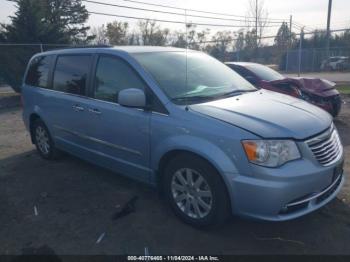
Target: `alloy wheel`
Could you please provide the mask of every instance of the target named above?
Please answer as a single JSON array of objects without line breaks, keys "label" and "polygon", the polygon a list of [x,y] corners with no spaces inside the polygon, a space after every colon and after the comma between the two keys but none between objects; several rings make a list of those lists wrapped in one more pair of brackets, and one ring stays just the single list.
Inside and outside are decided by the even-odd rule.
[{"label": "alloy wheel", "polygon": [[49,136],[46,130],[41,126],[37,126],[35,130],[35,136],[37,145],[40,150],[44,155],[48,155],[50,152]]},{"label": "alloy wheel", "polygon": [[210,212],[212,208],[213,204],[213,199],[212,192],[209,185],[203,176],[198,172],[192,169],[188,168],[182,168],[174,173],[171,183],[171,189],[173,198],[176,204],[180,210],[188,216],[195,219],[200,219],[206,217]]}]

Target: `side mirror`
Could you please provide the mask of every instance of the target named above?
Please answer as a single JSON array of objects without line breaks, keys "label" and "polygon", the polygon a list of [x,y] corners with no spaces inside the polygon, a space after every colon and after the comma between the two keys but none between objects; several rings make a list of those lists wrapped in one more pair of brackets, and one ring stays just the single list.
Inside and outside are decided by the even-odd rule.
[{"label": "side mirror", "polygon": [[144,91],[134,88],[128,88],[130,89],[125,89],[120,91],[118,95],[118,103],[123,106],[130,107],[141,108],[145,108],[146,106],[146,97]]}]

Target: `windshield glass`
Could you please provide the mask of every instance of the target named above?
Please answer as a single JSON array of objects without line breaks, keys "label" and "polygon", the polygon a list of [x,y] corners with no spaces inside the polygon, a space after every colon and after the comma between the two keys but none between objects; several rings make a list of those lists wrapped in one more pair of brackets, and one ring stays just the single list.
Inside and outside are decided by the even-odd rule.
[{"label": "windshield glass", "polygon": [[263,80],[270,81],[281,80],[285,78],[285,77],[276,71],[266,66],[257,64],[252,64],[250,65],[246,65],[245,67],[254,73],[260,78]]},{"label": "windshield glass", "polygon": [[233,95],[234,93],[254,91],[257,90],[251,84],[228,67],[217,60],[209,56],[202,53],[188,51],[186,60],[186,52],[181,51],[179,52],[161,52],[143,53],[133,54],[136,59],[154,78],[158,83],[160,87],[171,100],[176,103],[194,103],[201,100],[209,100],[218,99],[226,95]]}]

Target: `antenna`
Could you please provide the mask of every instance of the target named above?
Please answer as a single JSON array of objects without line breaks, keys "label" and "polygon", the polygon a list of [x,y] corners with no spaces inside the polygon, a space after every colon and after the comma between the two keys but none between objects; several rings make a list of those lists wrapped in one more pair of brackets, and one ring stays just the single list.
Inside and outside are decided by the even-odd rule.
[{"label": "antenna", "polygon": [[[185,88],[187,91],[188,83],[188,31],[187,14],[187,9],[185,9],[185,19],[186,35],[186,40],[185,57],[185,71],[186,69],[185,76]],[[188,102],[186,98],[186,111],[188,111]]]}]

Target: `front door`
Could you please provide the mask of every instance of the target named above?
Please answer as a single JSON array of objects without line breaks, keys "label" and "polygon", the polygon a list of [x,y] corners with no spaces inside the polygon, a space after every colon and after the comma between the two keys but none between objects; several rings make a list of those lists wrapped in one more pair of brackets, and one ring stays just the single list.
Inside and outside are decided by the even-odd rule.
[{"label": "front door", "polygon": [[117,103],[118,94],[121,90],[129,88],[139,88],[146,91],[146,85],[135,71],[131,67],[127,62],[115,56],[100,55],[97,61],[96,68],[93,74],[93,83],[92,98],[87,111],[89,115],[89,122],[88,135],[96,150],[101,157],[102,164],[116,171],[132,177],[136,179],[148,182],[150,173],[149,165],[150,159],[150,113],[141,109],[124,107]]}]

